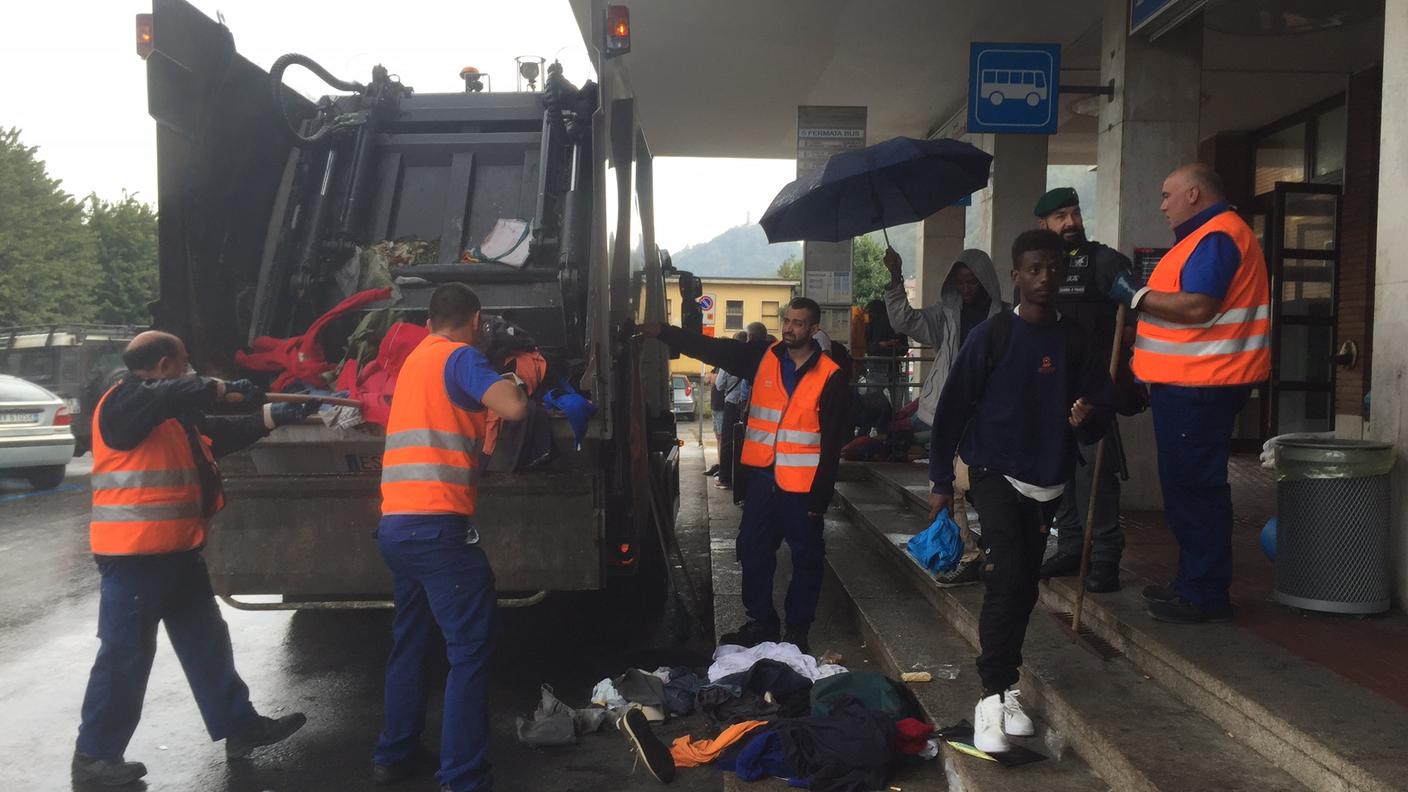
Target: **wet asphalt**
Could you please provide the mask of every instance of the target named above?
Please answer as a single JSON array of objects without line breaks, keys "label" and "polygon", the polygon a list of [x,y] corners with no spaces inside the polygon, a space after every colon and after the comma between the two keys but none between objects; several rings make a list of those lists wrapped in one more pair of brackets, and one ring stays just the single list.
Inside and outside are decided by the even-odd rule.
[{"label": "wet asphalt", "polygon": [[[263,714],[308,713],[308,725],[285,743],[259,751],[249,760],[226,762],[222,745],[210,742],[168,640],[161,636],[141,722],[126,757],[147,764],[148,777],[121,790],[260,792],[385,789],[370,783],[370,752],[380,726],[383,664],[389,650],[389,612],[245,612],[221,606],[233,636],[236,666],[249,686],[255,707]],[[86,678],[97,649],[98,575],[87,546],[88,458],[71,464],[69,478],[58,490],[33,494],[23,482],[0,480],[0,791],[74,790],[68,771]],[[503,611],[493,669],[491,758],[500,792],[629,792],[659,788],[620,733],[609,727],[566,748],[529,749],[516,742],[514,718],[535,708],[540,684],[548,683],[568,705],[584,705],[594,682],[633,667],[707,663],[712,644],[681,603],[640,611],[626,609],[601,594],[555,594],[536,607]],[[701,590],[703,624],[712,626],[707,512],[698,450],[687,447],[678,535],[694,579]],[[690,791],[722,789],[723,775],[702,770],[682,773],[671,788]],[[657,731],[664,740],[705,729],[698,715],[663,725]],[[433,750],[439,742],[439,707],[434,694],[424,743]],[[425,777],[392,788],[409,792],[439,788]]]}]

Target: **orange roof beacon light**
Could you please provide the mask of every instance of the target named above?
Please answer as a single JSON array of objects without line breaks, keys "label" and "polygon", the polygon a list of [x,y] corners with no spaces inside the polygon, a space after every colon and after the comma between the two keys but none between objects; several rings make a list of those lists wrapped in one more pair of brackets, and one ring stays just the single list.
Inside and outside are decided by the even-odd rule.
[{"label": "orange roof beacon light", "polygon": [[476,93],[484,91],[485,87],[483,80],[487,75],[482,74],[476,67],[470,66],[466,66],[461,70],[460,75],[465,84],[465,93]]},{"label": "orange roof beacon light", "polygon": [[139,57],[144,60],[154,51],[154,36],[153,15],[149,13],[136,14],[136,50]]},{"label": "orange roof beacon light", "polygon": [[608,58],[628,53],[631,49],[629,8],[624,5],[606,5],[606,35],[604,56]]}]

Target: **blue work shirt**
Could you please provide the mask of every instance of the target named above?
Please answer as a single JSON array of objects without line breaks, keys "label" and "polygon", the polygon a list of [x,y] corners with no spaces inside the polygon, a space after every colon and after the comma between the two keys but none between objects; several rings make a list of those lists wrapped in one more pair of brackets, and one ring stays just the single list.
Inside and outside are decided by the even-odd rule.
[{"label": "blue work shirt", "polygon": [[781,376],[784,387],[789,397],[791,397],[800,381],[801,377],[811,366],[817,354],[821,352],[820,346],[813,340],[812,345],[813,355],[799,368],[788,353],[781,355]]},{"label": "blue work shirt", "polygon": [[[1221,232],[1212,232],[1200,240],[1184,264],[1180,277],[1180,290],[1185,292],[1202,294],[1220,299],[1224,298],[1241,262],[1241,252],[1228,234]],[[1213,205],[1174,228],[1176,240],[1181,241],[1216,216],[1230,209],[1230,205],[1224,201]]]},{"label": "blue work shirt", "polygon": [[[489,387],[501,380],[501,375],[491,367],[481,351],[471,346],[465,346],[452,353],[446,363],[444,374],[445,388],[453,404],[473,413],[483,410],[482,397]],[[382,517],[378,526],[378,537],[394,541],[426,540],[447,537],[462,539],[471,545],[479,540],[469,516],[457,514],[389,514]]]}]

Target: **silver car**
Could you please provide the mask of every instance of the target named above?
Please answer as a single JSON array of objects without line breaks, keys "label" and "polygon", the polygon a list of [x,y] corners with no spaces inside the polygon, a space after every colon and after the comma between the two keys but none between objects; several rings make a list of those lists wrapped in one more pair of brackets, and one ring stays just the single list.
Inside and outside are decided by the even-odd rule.
[{"label": "silver car", "polygon": [[53,489],[63,482],[67,465],[74,455],[75,439],[71,428],[72,416],[64,401],[42,387],[10,375],[0,375],[0,477],[24,477],[35,489]]},{"label": "silver car", "polygon": [[690,420],[695,420],[696,406],[694,399],[694,385],[689,377],[677,374],[672,376],[673,404],[673,410],[676,416]]}]

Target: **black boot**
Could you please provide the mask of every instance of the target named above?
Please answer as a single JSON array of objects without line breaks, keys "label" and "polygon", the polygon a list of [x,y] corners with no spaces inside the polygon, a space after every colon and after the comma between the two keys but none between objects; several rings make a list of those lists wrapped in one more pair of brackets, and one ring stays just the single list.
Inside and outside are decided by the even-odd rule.
[{"label": "black boot", "polygon": [[74,783],[114,787],[130,784],[147,775],[147,768],[140,762],[113,761],[94,758],[75,752],[71,764],[71,778]]},{"label": "black boot", "polygon": [[809,625],[805,624],[787,624],[783,637],[783,642],[795,644],[803,654],[810,654],[808,639]]},{"label": "black boot", "polygon": [[256,748],[277,743],[287,738],[300,729],[306,722],[306,716],[302,713],[295,713],[276,719],[256,715],[255,720],[239,734],[226,738],[226,753],[228,758],[246,758]]},{"label": "black boot", "polygon": [[1057,552],[1040,567],[1039,576],[1043,580],[1055,577],[1066,577],[1078,575],[1080,566],[1080,557]]},{"label": "black boot", "polygon": [[733,632],[727,633],[719,637],[719,643],[742,646],[748,648],[764,642],[776,642],[779,638],[779,626],[776,622],[768,623],[753,621],[749,621]]},{"label": "black boot", "polygon": [[439,755],[419,748],[412,755],[403,761],[388,765],[374,764],[372,774],[373,783],[377,785],[389,785],[398,783],[420,775],[433,774],[440,765]]},{"label": "black boot", "polygon": [[1105,562],[1092,563],[1086,579],[1086,591],[1093,593],[1108,593],[1120,591],[1119,566],[1115,563]]}]

